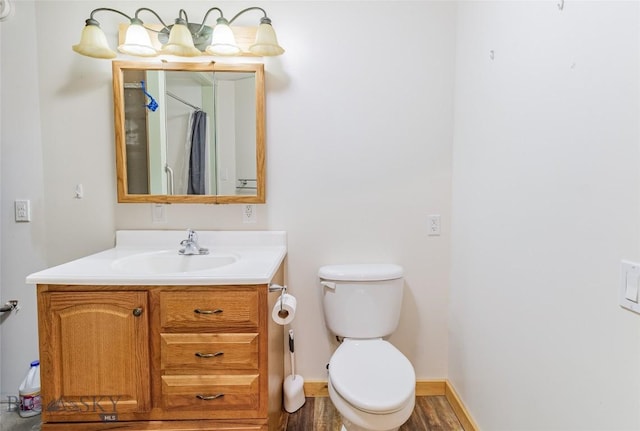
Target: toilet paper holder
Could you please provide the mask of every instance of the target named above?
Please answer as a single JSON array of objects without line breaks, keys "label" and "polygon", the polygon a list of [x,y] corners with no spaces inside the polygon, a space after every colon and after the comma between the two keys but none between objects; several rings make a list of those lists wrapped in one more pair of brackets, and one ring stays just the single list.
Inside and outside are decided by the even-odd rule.
[{"label": "toilet paper holder", "polygon": [[278,316],[282,319],[288,317],[289,313],[287,310],[283,309],[283,304],[284,294],[286,293],[287,287],[288,286],[283,286],[276,284],[270,284],[268,288],[269,292],[275,292],[280,291],[280,309],[278,312]]}]

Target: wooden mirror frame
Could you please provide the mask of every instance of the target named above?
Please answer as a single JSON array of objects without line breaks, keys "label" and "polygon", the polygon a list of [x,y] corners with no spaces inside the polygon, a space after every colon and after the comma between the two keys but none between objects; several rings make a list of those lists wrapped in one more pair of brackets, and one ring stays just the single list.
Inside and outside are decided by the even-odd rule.
[{"label": "wooden mirror frame", "polygon": [[[264,82],[264,64],[221,64],[213,62],[206,63],[144,62],[114,61],[112,64],[116,159],[118,203],[194,203],[217,204],[250,203],[265,203],[265,105]],[[139,70],[193,71],[206,72],[255,72],[256,104],[256,195],[174,195],[132,194],[128,192],[124,95],[124,70]]]}]

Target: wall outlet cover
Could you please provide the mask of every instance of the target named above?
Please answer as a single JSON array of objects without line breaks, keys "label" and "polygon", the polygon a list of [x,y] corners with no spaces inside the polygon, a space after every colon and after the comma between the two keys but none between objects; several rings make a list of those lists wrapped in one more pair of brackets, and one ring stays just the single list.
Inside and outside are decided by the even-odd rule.
[{"label": "wall outlet cover", "polygon": [[167,223],[166,205],[164,204],[152,204],[151,208],[152,212],[152,222],[155,223]]},{"label": "wall outlet cover", "polygon": [[14,201],[15,219],[16,222],[31,222],[30,200],[26,199],[19,199]]},{"label": "wall outlet cover", "polygon": [[243,223],[257,223],[257,220],[256,205],[252,204],[244,204],[246,205],[242,205],[242,219]]}]

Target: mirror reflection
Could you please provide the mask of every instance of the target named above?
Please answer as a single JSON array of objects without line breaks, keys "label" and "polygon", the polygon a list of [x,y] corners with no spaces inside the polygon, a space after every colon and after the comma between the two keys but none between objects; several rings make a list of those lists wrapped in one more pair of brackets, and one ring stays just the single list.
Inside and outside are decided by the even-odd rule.
[{"label": "mirror reflection", "polygon": [[118,194],[120,202],[202,202],[207,203],[264,202],[264,103],[262,65],[226,66],[199,63],[150,65],[143,67],[123,63],[116,66],[114,62],[114,97],[116,112],[116,142],[118,149]]}]

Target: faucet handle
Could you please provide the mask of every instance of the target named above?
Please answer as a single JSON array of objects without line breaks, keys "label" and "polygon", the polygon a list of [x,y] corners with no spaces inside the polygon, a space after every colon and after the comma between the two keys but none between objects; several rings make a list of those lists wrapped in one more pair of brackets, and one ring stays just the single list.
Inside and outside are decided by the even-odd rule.
[{"label": "faucet handle", "polygon": [[198,236],[196,232],[192,229],[187,229],[188,237],[180,242],[180,245],[184,247],[183,249],[179,250],[179,254],[185,255],[204,254],[208,254],[208,248],[201,248],[198,243]]},{"label": "faucet handle", "polygon": [[198,240],[198,236],[196,231],[192,229],[188,229],[187,232],[188,236],[188,240],[192,242],[197,242]]}]

